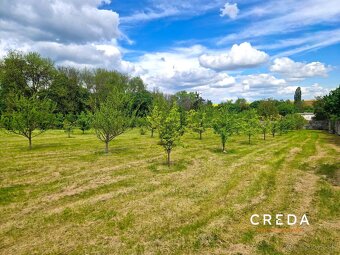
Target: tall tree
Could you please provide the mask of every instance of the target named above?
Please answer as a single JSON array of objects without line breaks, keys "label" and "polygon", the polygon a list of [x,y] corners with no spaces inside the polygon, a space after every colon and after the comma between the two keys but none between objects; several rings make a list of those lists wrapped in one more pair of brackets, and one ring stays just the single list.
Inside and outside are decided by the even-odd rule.
[{"label": "tall tree", "polygon": [[50,101],[51,100],[40,99],[35,96],[29,97],[20,96],[15,98],[13,103],[14,107],[3,114],[1,118],[1,122],[5,129],[11,132],[16,134],[21,135],[27,138],[29,143],[29,149],[33,148],[32,147],[32,138],[42,133],[52,126],[54,118],[53,112],[55,108],[55,104]]},{"label": "tall tree", "polygon": [[1,88],[0,93],[0,100],[2,103],[2,109],[3,111],[14,106],[10,104],[14,102],[14,98],[19,95],[29,97],[41,95],[41,93],[47,90],[53,79],[55,74],[55,70],[53,63],[50,59],[41,57],[38,53],[31,53],[25,54],[11,50],[0,63],[0,84]]},{"label": "tall tree", "polygon": [[172,150],[178,143],[180,139],[180,138],[183,134],[182,129],[181,131],[180,115],[178,107],[176,103],[175,102],[173,106],[167,114],[164,114],[160,124],[159,131],[159,132],[161,143],[167,154],[167,163],[170,168],[170,155]]},{"label": "tall tree", "polygon": [[301,89],[302,88],[298,87],[297,88],[294,95],[294,104],[296,108],[299,112],[302,110],[302,94]]},{"label": "tall tree", "polygon": [[83,85],[81,80],[80,73],[77,69],[68,67],[69,68],[60,67],[50,87],[47,92],[47,96],[57,104],[57,112],[64,114],[62,115],[72,114],[76,115],[80,113],[89,109],[90,107],[89,105],[90,93]]},{"label": "tall tree", "polygon": [[108,153],[109,149],[109,142],[126,131],[130,127],[132,119],[129,102],[126,93],[120,90],[116,90],[116,91],[112,93],[106,98],[105,102],[100,105],[98,110],[94,113],[93,124],[96,134],[99,139],[105,143],[105,153]]}]

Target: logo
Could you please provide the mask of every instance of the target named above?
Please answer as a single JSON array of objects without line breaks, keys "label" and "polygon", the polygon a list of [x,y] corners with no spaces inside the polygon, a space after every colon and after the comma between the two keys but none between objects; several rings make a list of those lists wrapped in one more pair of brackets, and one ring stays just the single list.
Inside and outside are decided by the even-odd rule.
[{"label": "logo", "polygon": [[264,226],[269,225],[278,226],[282,226],[286,225],[291,226],[297,225],[297,224],[301,226],[304,225],[309,225],[309,223],[308,218],[306,214],[303,214],[302,217],[299,217],[294,214],[286,214],[288,215],[281,214],[277,214],[272,216],[271,214],[265,214],[261,215],[257,214],[253,214],[250,218],[250,223],[253,225],[260,225]]}]

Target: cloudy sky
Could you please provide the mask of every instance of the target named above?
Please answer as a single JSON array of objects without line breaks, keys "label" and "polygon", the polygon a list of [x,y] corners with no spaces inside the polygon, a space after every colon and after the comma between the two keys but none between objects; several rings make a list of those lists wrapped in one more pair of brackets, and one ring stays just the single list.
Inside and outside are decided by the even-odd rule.
[{"label": "cloudy sky", "polygon": [[277,0],[237,0],[233,1],[207,0],[111,0],[0,0],[0,57],[5,56],[9,49],[17,49],[25,52],[34,51],[51,58],[58,65],[65,65],[81,67],[103,67],[109,69],[115,69],[134,76],[139,76],[147,83],[150,90],[157,87],[165,92],[172,93],[180,90],[197,91],[204,97],[216,102],[243,97],[249,100],[264,98],[274,98],[291,99],[297,86],[301,86],[304,100],[328,93],[340,84],[340,5],[339,0],[287,0],[283,1]]}]

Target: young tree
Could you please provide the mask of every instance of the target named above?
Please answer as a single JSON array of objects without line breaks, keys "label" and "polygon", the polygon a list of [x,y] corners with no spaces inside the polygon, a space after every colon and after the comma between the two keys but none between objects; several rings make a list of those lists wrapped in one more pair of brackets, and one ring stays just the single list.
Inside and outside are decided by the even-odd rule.
[{"label": "young tree", "polygon": [[152,110],[151,114],[148,116],[147,117],[147,122],[149,127],[151,131],[151,137],[153,137],[154,133],[155,130],[159,129],[160,124],[162,117],[162,113],[157,105],[155,105]]},{"label": "young tree", "polygon": [[204,111],[201,106],[197,111],[193,110],[190,110],[188,114],[188,127],[194,132],[198,133],[199,134],[199,138],[201,141],[202,137],[202,132],[203,134],[206,130],[207,124],[207,119],[205,111]]},{"label": "young tree", "polygon": [[175,102],[173,106],[170,110],[168,114],[164,115],[160,123],[159,130],[159,132],[161,143],[167,154],[167,163],[170,168],[170,156],[172,149],[176,146],[179,141],[181,136],[183,133],[181,129],[180,116],[179,110],[177,105]]},{"label": "young tree", "polygon": [[244,111],[243,114],[243,120],[242,127],[243,133],[245,133],[248,137],[248,142],[250,145],[251,141],[251,137],[258,133],[259,131],[259,117],[255,109],[250,109],[252,110]]},{"label": "young tree", "polygon": [[279,124],[277,119],[272,119],[271,122],[270,127],[270,131],[273,137],[275,137],[275,135],[277,132],[279,128]]},{"label": "young tree", "polygon": [[108,153],[109,148],[109,142],[119,135],[123,133],[130,127],[132,119],[130,108],[128,103],[127,96],[124,92],[116,90],[118,91],[112,93],[106,98],[105,102],[100,105],[98,110],[94,113],[93,122],[93,126],[95,130],[96,134],[99,139],[105,143],[105,153]]},{"label": "young tree", "polygon": [[81,112],[78,117],[77,119],[77,123],[80,129],[83,133],[84,134],[87,129],[88,131],[91,127],[92,120],[93,116],[92,113],[88,112]]},{"label": "young tree", "polygon": [[266,140],[266,136],[267,132],[269,132],[271,129],[271,124],[272,124],[269,118],[264,118],[260,121],[259,125],[260,124],[259,126],[261,130],[263,135],[263,139]]},{"label": "young tree", "polygon": [[[55,104],[48,100],[38,98],[34,96],[28,98],[21,96],[16,98],[15,98],[13,103],[14,107],[10,110],[4,113],[1,118],[1,122],[5,129],[11,132],[16,134],[21,135],[27,138],[29,142],[29,149],[33,148],[32,147],[32,138],[42,133],[48,129],[53,123],[54,117],[53,112],[55,109]],[[33,132],[37,129],[40,130],[37,132]]]},{"label": "young tree", "polygon": [[216,115],[213,121],[213,128],[216,134],[220,135],[222,146],[222,151],[225,152],[225,146],[227,141],[229,137],[233,135],[235,131],[235,124],[236,126],[235,118],[235,114],[230,113],[227,109],[223,108],[219,109],[216,113]]},{"label": "young tree", "polygon": [[63,129],[64,129],[68,136],[68,138],[70,138],[74,128],[76,125],[76,116],[72,114],[68,114],[64,117],[63,124]]}]

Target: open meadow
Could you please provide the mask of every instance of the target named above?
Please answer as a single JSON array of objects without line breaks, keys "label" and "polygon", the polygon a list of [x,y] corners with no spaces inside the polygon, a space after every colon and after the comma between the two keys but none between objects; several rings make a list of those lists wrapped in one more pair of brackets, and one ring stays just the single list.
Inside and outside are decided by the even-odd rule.
[{"label": "open meadow", "polygon": [[[226,143],[226,154],[221,151],[220,138],[209,129],[199,141],[197,134],[187,133],[183,136],[181,145],[175,148],[171,154],[172,165],[169,169],[166,164],[166,154],[158,142],[157,133],[153,139],[149,133],[141,135],[138,129],[132,129],[111,141],[108,155],[104,154],[104,143],[100,142],[91,130],[82,135],[77,129],[70,139],[62,130],[51,130],[33,139],[33,150],[28,150],[28,141],[20,136],[0,131],[0,254],[195,254],[336,254],[340,249],[340,192],[339,188],[340,150],[340,137],[321,131],[300,130],[263,140],[261,135],[257,135],[249,146],[246,135],[234,136]],[[300,216],[307,213],[310,226],[252,226],[249,220],[253,213],[262,214],[292,213]]]}]

